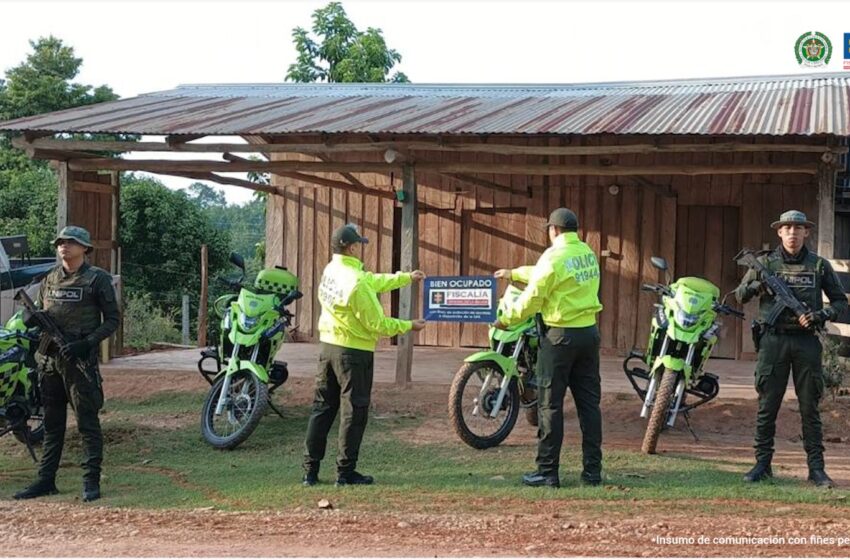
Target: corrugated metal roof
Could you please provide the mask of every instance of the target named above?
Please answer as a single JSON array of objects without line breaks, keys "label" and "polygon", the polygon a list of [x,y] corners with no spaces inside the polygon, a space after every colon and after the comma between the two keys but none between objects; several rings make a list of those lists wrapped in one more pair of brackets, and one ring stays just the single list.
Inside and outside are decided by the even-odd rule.
[{"label": "corrugated metal roof", "polygon": [[644,82],[559,85],[357,84],[226,84],[184,85],[172,90],[0,123],[0,130],[104,133],[238,135],[308,133],[537,134],[612,134],[799,135],[828,134],[850,137],[850,73]]}]

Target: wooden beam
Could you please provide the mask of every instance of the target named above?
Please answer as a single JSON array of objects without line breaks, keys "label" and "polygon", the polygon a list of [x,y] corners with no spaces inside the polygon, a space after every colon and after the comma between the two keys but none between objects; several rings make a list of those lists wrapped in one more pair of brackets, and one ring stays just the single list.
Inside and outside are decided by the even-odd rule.
[{"label": "wooden beam", "polygon": [[170,147],[174,147],[190,142],[190,141],[202,138],[207,135],[201,134],[176,134],[174,135],[170,135],[165,138],[165,144]]},{"label": "wooden beam", "polygon": [[[548,176],[555,175],[617,176],[634,175],[688,175],[767,174],[817,174],[817,164],[732,165],[724,166],[700,165],[667,165],[643,166],[526,164],[420,162],[416,168],[421,172],[538,175]],[[244,172],[251,171],[277,173],[287,172],[348,173],[389,173],[400,168],[401,164],[366,162],[243,161],[239,162],[222,162],[202,160],[134,160],[98,158],[69,161],[70,170],[79,171],[111,170],[116,171],[145,171],[153,173],[194,172]]]},{"label": "wooden beam", "polygon": [[813,174],[817,172],[817,164],[783,165],[730,165],[726,166],[696,165],[657,165],[648,167],[611,165],[598,165],[518,164],[479,163],[442,163],[420,162],[415,165],[419,172],[539,175],[545,176],[564,175],[609,176],[638,175],[713,175],[762,173],[767,174],[785,174],[790,173]]},{"label": "wooden beam", "polygon": [[463,182],[473,185],[511,194],[521,194],[512,190],[510,187],[476,177],[468,175],[456,173],[441,173],[443,176]]},{"label": "wooden beam", "polygon": [[817,252],[819,256],[829,259],[834,258],[835,204],[835,167],[824,164],[819,164],[817,172],[818,196],[818,208],[817,231],[818,245]]},{"label": "wooden beam", "polygon": [[142,171],[169,174],[175,172],[246,172],[251,171],[277,173],[288,171],[297,172],[301,171],[312,172],[343,172],[386,173],[400,168],[400,166],[380,163],[340,163],[279,161],[275,162],[261,161],[224,162],[203,160],[136,160],[99,158],[97,159],[71,160],[69,164],[71,169],[77,171],[111,170],[118,171]]},{"label": "wooden beam", "polygon": [[361,188],[346,182],[329,179],[313,175],[296,172],[277,172],[276,175],[319,185],[338,189],[359,194],[369,195],[395,200],[395,195],[393,192],[364,186]]},{"label": "wooden beam", "polygon": [[[404,199],[402,203],[400,269],[406,271],[412,271],[418,269],[418,229],[417,188],[414,169],[411,165],[403,165],[403,187]],[[398,337],[398,348],[395,379],[397,385],[406,386],[412,381],[411,376],[414,342],[414,332]],[[414,296],[417,292],[411,284],[401,289],[399,295],[399,319],[413,320]]]},{"label": "wooden beam", "polygon": [[27,142],[32,142],[38,139],[50,137],[54,136],[54,132],[40,131],[25,131],[23,134],[23,139]]},{"label": "wooden beam", "polygon": [[[296,172],[277,172],[276,175],[314,184],[339,189],[348,192],[352,192],[360,194],[368,194],[384,198],[395,199],[394,193],[378,189],[367,187],[350,174],[343,175],[353,178],[356,183],[354,184],[313,175]],[[248,162],[253,161],[228,153],[224,153],[223,158],[231,162]]]},{"label": "wooden beam", "polygon": [[[744,144],[735,142],[710,144],[646,144],[599,146],[533,146],[513,144],[485,143],[448,143],[417,141],[401,141],[330,144],[326,143],[296,144],[278,143],[258,144],[210,143],[186,144],[190,140],[164,142],[96,141],[42,138],[30,141],[23,139],[18,141],[43,149],[124,152],[130,151],[147,152],[151,151],[207,153],[226,152],[244,153],[259,152],[264,153],[283,152],[315,154],[366,152],[380,152],[389,149],[412,151],[469,152],[489,153],[505,155],[527,155],[578,156],[636,154],[718,152],[783,152],[848,154],[848,146],[833,146],[810,144]],[[201,136],[168,137],[195,139]]]},{"label": "wooden beam", "polygon": [[71,186],[72,180],[68,162],[57,162],[58,180],[57,213],[57,233],[67,226],[70,214]]},{"label": "wooden beam", "polygon": [[84,181],[74,181],[73,188],[73,192],[89,192],[103,194],[112,194],[115,188],[110,184],[99,183]]},{"label": "wooden beam", "polygon": [[273,186],[265,185],[242,179],[227,177],[212,173],[189,173],[169,173],[169,175],[178,176],[193,179],[210,181],[225,185],[230,185],[245,188],[256,191],[272,194],[282,194],[281,190]]}]

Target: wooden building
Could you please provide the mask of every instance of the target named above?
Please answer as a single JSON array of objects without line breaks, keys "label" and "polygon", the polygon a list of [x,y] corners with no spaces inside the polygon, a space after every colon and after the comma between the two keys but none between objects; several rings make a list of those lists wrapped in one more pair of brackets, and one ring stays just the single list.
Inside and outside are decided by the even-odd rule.
[{"label": "wooden building", "polygon": [[[35,157],[54,160],[70,177],[62,185],[71,194],[80,172],[140,170],[215,181],[269,192],[266,264],[284,264],[300,276],[305,297],[297,305],[298,334],[304,340],[316,340],[316,283],[330,256],[330,233],[341,224],[357,222],[372,241],[362,255],[369,269],[384,271],[416,266],[433,275],[486,274],[498,268],[533,263],[546,246],[545,219],[553,208],[566,205],[579,213],[581,235],[601,257],[603,311],[600,318],[604,350],[620,354],[646,341],[653,298],[639,290],[642,282],[660,279],[648,261],[653,254],[666,257],[676,276],[700,274],[730,292],[743,272],[731,259],[741,247],[766,248],[778,242],[769,225],[784,209],[801,209],[818,224],[811,245],[826,258],[850,258],[850,218],[846,204],[847,138],[850,134],[850,78],[846,74],[825,74],[654,82],[562,85],[271,84],[265,85],[199,85],[0,124],[0,130],[25,133],[15,143]],[[417,344],[436,346],[481,346],[487,339],[482,325],[434,324],[418,335]],[[118,160],[94,156],[96,150],[222,153],[223,161],[142,159]],[[745,323],[728,320],[717,355],[734,358],[753,355]],[[166,142],[102,142],[56,138],[55,133],[163,134]],[[405,289],[397,301],[385,300],[386,311],[414,316],[420,295]],[[271,187],[219,174],[252,170],[272,173]],[[215,143],[195,142],[203,136],[242,136],[250,147],[222,139]],[[262,151],[269,161],[249,161],[238,153]]]}]

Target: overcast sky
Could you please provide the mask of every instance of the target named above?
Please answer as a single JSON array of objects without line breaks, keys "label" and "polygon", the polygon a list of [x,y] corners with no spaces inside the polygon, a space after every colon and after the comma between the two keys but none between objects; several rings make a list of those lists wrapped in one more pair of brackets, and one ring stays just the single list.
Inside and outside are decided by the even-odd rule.
[{"label": "overcast sky", "polygon": [[[347,0],[343,5],[358,28],[381,27],[389,45],[404,56],[398,68],[418,83],[565,83],[762,75],[842,71],[844,33],[850,33],[850,2],[762,2],[610,1],[580,2],[460,1],[432,2]],[[52,34],[74,47],[85,62],[77,81],[94,85],[108,84],[123,98],[187,83],[281,82],[294,56],[290,30],[297,25],[309,27],[311,13],[328,2],[198,0],[61,2],[0,0],[0,69],[5,70],[21,62],[29,50],[28,40]],[[792,50],[798,36],[810,30],[824,32],[832,41],[834,54],[826,69],[800,68]],[[251,196],[241,188],[227,187],[229,201],[242,201]],[[172,187],[185,186],[189,181],[162,177]]]}]

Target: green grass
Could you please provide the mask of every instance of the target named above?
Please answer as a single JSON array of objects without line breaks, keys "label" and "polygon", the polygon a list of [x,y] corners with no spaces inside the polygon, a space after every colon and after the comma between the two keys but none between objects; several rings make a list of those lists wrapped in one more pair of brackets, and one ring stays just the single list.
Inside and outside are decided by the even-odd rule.
[{"label": "green grass", "polygon": [[[397,510],[419,512],[533,512],[542,508],[579,506],[600,512],[637,511],[647,507],[684,508],[706,512],[723,511],[724,501],[745,499],[768,504],[819,503],[850,507],[841,491],[822,492],[794,479],[780,478],[769,484],[745,485],[741,480],[741,464],[676,456],[651,456],[625,451],[608,451],[605,456],[605,485],[594,489],[577,485],[580,456],[578,449],[565,449],[562,458],[562,488],[557,491],[521,487],[518,476],[533,468],[534,442],[475,451],[448,435],[444,444],[409,444],[405,437],[422,419],[396,417],[370,420],[361,454],[361,470],[377,477],[374,487],[337,489],[333,485],[336,425],[331,432],[326,462],[320,476],[324,483],[311,489],[300,486],[303,440],[308,414],[307,408],[286,409],[285,420],[269,413],[249,440],[236,450],[228,452],[212,450],[201,438],[197,421],[204,395],[179,393],[159,395],[140,401],[110,400],[102,419],[107,447],[103,505],[152,508],[183,508],[212,507],[228,510],[315,508],[318,498],[329,498],[337,508],[361,511]],[[23,446],[9,436],[0,441],[0,493],[7,496],[30,481],[36,471]],[[57,484],[64,493],[50,500],[68,501],[78,499],[81,472],[77,466],[81,446],[75,432],[71,429]]]}]

